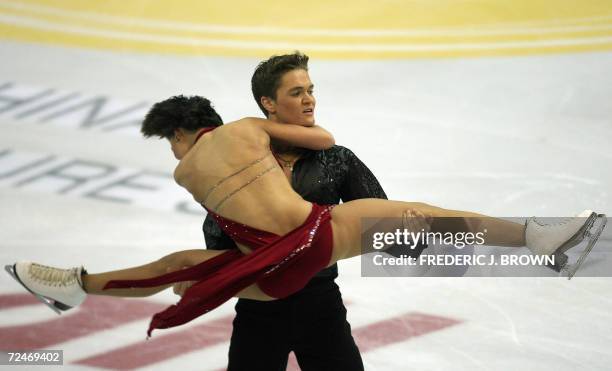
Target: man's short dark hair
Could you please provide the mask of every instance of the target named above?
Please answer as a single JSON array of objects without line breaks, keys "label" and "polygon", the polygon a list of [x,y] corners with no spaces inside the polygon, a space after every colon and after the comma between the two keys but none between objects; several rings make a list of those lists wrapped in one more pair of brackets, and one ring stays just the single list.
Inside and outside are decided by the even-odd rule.
[{"label": "man's short dark hair", "polygon": [[261,103],[261,97],[267,97],[276,100],[276,93],[281,83],[282,76],[287,72],[297,69],[302,69],[308,71],[308,63],[309,57],[301,52],[297,51],[291,54],[273,56],[258,65],[252,77],[251,84],[253,96],[261,110],[267,117],[268,113]]},{"label": "man's short dark hair", "polygon": [[182,95],[178,95],[154,104],[145,117],[141,127],[142,134],[146,137],[157,136],[163,138],[169,139],[174,137],[176,129],[181,128],[190,131],[194,131],[204,127],[219,126],[223,124],[222,119],[212,106],[209,100],[200,96],[194,96],[186,97]]}]

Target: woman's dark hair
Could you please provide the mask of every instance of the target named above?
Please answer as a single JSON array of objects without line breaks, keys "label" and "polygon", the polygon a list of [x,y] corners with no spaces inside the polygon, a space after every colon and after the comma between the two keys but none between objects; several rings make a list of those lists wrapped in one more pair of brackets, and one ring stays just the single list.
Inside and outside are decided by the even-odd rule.
[{"label": "woman's dark hair", "polygon": [[297,51],[291,54],[273,56],[258,65],[252,77],[251,84],[252,91],[255,101],[267,118],[268,113],[261,103],[261,97],[268,97],[275,100],[277,91],[281,83],[282,76],[286,73],[293,70],[300,69],[308,71],[308,63],[309,57],[301,52]]},{"label": "woman's dark hair", "polygon": [[142,134],[146,137],[157,136],[163,138],[169,139],[174,137],[176,129],[181,128],[190,131],[195,131],[201,128],[206,127],[219,126],[223,124],[222,119],[212,106],[209,100],[200,96],[194,96],[186,97],[182,95],[178,95],[154,104],[145,117],[141,127]]}]

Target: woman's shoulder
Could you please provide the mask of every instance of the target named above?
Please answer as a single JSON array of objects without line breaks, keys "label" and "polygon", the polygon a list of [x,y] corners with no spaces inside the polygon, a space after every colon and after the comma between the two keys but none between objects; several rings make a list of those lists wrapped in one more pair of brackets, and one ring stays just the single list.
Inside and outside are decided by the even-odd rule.
[{"label": "woman's shoulder", "polygon": [[261,128],[261,122],[260,124],[261,119],[256,118],[252,117],[246,117],[244,118],[230,122],[221,126],[216,130],[222,129],[223,131],[234,132],[243,132],[247,133],[258,132],[264,132]]},{"label": "woman's shoulder", "polygon": [[269,138],[258,122],[261,119],[247,117],[247,118],[240,119],[223,125],[214,131],[230,140],[244,140],[250,143],[258,143],[264,145],[269,145]]}]

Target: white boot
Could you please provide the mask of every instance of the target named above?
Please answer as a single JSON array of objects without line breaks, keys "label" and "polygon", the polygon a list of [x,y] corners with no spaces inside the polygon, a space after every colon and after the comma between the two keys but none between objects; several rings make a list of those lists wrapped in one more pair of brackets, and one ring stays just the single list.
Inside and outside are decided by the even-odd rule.
[{"label": "white boot", "polygon": [[6,266],[6,270],[20,283],[40,300],[58,313],[61,310],[66,310],[79,305],[85,300],[86,294],[82,287],[81,275],[84,271],[83,267],[78,267],[70,269],[60,269],[25,261],[15,263],[13,266]]},{"label": "white boot", "polygon": [[[570,278],[578,268],[595,243],[605,225],[605,215],[599,215],[590,210],[585,210],[580,214],[561,223],[553,224],[540,224],[533,218],[528,219],[525,224],[526,228],[525,233],[526,244],[533,254],[538,255],[555,256],[555,264],[550,267],[560,272],[566,265],[568,258],[565,252],[580,243],[585,237],[589,237],[590,241],[578,264],[570,268],[566,268],[570,274]],[[591,233],[591,229],[598,218],[604,219],[595,233]]]}]

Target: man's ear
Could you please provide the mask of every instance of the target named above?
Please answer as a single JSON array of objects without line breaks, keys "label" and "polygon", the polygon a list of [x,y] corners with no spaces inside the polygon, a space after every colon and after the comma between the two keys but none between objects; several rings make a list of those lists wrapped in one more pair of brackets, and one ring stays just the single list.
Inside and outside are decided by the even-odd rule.
[{"label": "man's ear", "polygon": [[275,114],[276,112],[276,103],[272,98],[264,96],[260,97],[260,101],[262,105],[266,110],[269,114]]}]

